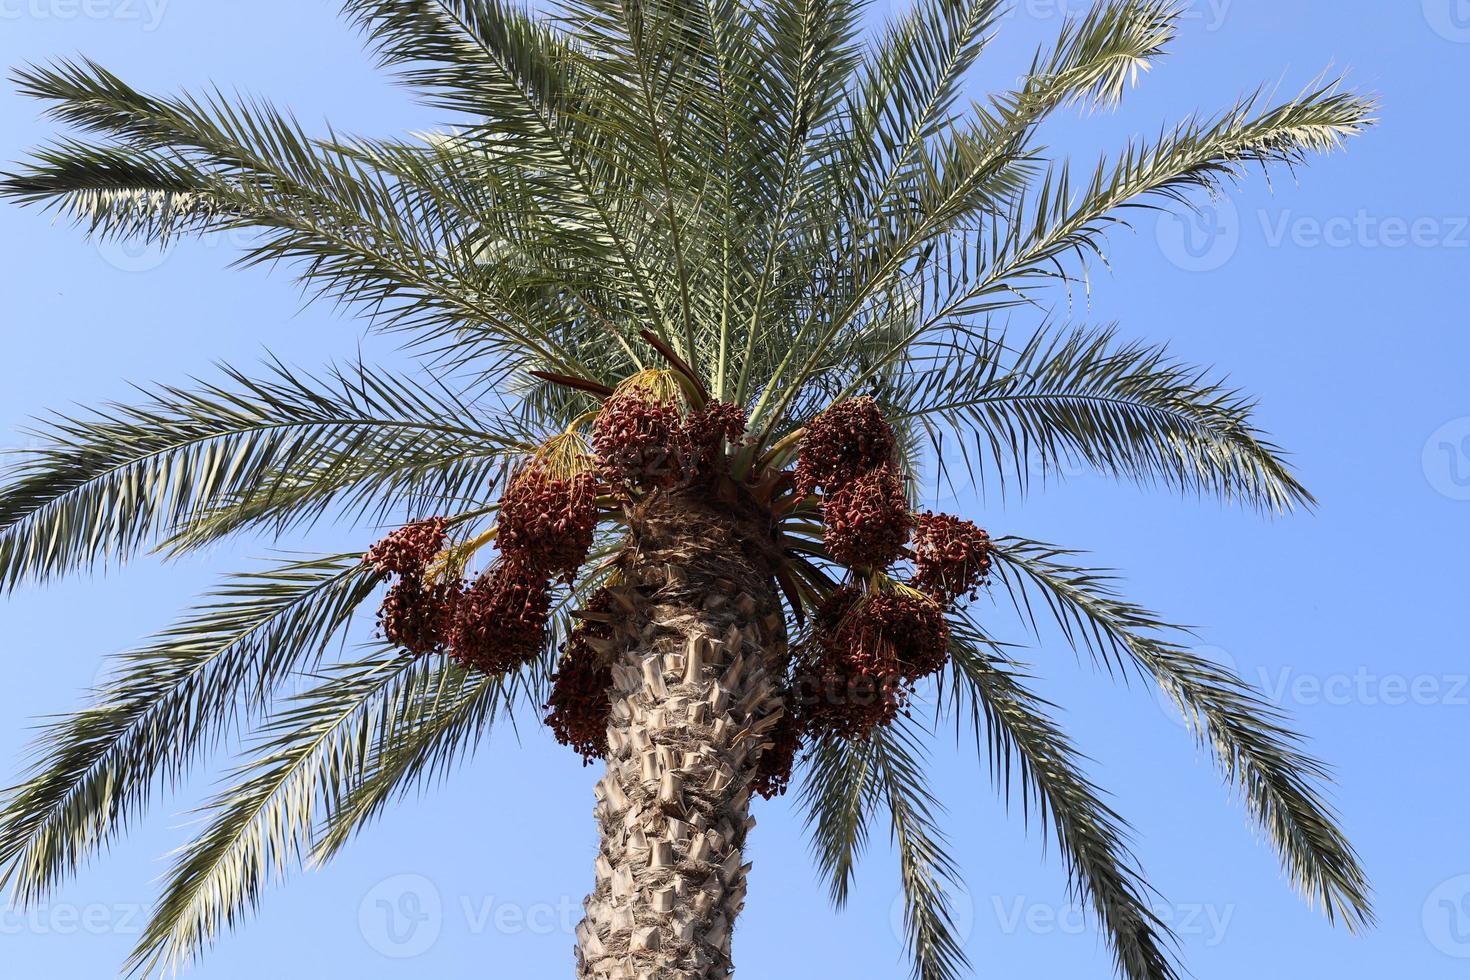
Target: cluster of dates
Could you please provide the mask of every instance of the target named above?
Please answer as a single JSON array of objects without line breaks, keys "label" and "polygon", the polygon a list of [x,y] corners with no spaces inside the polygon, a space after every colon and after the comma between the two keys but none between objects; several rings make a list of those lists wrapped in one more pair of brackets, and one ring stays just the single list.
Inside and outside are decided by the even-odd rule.
[{"label": "cluster of dates", "polygon": [[[637,375],[607,399],[593,423],[591,452],[568,452],[565,435],[545,446],[513,473],[500,500],[495,542],[500,557],[472,582],[464,579],[447,550],[448,524],[442,517],[417,521],[391,533],[366,553],[364,561],[393,582],[379,610],[380,631],[388,642],[420,656],[442,650],[462,665],[494,675],[510,671],[538,656],[545,645],[555,582],[572,584],[594,541],[600,488],[616,494],[675,486],[711,476],[725,441],[735,442],[745,433],[746,415],[739,406],[714,401],[688,414],[663,375]],[[609,668],[588,642],[586,621],[570,635],[553,682],[548,721],[559,739],[587,757],[599,755],[605,722]],[[605,600],[594,596],[585,612],[595,612]]]},{"label": "cluster of dates", "polygon": [[536,656],[543,646],[550,612],[553,580],[571,581],[591,548],[597,517],[596,483],[590,472],[559,472],[543,459],[534,458],[512,474],[503,496],[496,545],[501,557],[472,582],[461,577],[445,547],[448,532],[443,518],[421,520],[391,533],[368,552],[364,559],[380,574],[396,578],[379,610],[380,630],[387,640],[411,653],[422,655],[443,650],[463,665],[490,673],[505,672]]},{"label": "cluster of dates", "polygon": [[612,488],[631,487],[647,490],[688,484],[713,473],[718,451],[725,440],[735,443],[743,436],[747,425],[747,416],[741,406],[714,400],[686,416],[677,392],[668,382],[666,376],[651,372],[634,376],[607,397],[593,424],[592,444],[599,472]]},{"label": "cluster of dates", "polygon": [[[991,567],[990,536],[973,523],[946,514],[910,513],[897,456],[897,437],[874,400],[860,397],[834,405],[814,419],[801,443],[795,477],[796,494],[805,497],[821,490],[824,542],[831,557],[852,569],[856,583],[835,589],[814,612],[810,631],[792,662],[782,736],[763,757],[755,790],[769,796],[784,791],[801,741],[808,736],[831,735],[860,740],[899,714],[919,681],[940,671],[948,661],[947,608],[965,594],[972,595],[987,579]],[[908,582],[898,582],[887,573],[904,556],[911,557],[914,571]]]},{"label": "cluster of dates", "polygon": [[[910,512],[895,431],[870,397],[837,402],[814,419],[801,438],[793,480],[798,500],[820,495],[824,545],[831,558],[854,573],[813,610],[811,628],[788,665],[786,711],[761,759],[753,790],[767,797],[784,792],[803,740],[825,734],[861,740],[903,711],[917,683],[943,669],[948,657],[947,607],[985,583],[991,567],[990,537],[973,523],[946,514]],[[380,574],[394,580],[379,613],[385,638],[414,654],[444,651],[465,666],[498,675],[539,656],[546,639],[554,582],[573,583],[593,544],[601,492],[619,496],[695,483],[717,473],[723,446],[743,437],[748,421],[741,407],[716,401],[689,412],[665,374],[646,373],[630,379],[606,398],[579,453],[539,452],[515,471],[502,495],[495,541],[500,557],[472,582],[464,580],[445,547],[449,528],[442,517],[419,521],[391,533],[363,558]],[[559,740],[590,761],[604,754],[611,679],[612,624],[617,617],[606,589],[593,594],[563,648],[548,702],[546,721]],[[901,582],[889,573],[903,558],[912,561],[913,575]]]}]

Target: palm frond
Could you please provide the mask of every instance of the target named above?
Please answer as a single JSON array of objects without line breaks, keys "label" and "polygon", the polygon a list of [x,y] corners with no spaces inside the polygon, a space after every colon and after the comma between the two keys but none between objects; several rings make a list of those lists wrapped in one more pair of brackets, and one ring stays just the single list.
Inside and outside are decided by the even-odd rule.
[{"label": "palm frond", "polygon": [[234,210],[231,203],[217,196],[193,168],[180,165],[163,154],[137,152],[113,146],[91,144],[74,140],[62,140],[36,150],[25,172],[6,175],[0,182],[0,191],[21,203],[48,207],[84,228],[89,235],[100,240],[111,238],[134,239],[166,245],[177,236],[223,230],[245,224],[245,216]]},{"label": "palm frond", "polygon": [[[20,92],[48,103],[51,118],[115,140],[98,148],[75,143],[80,152],[66,156],[55,147],[26,174],[9,178],[0,191],[32,201],[86,193],[97,189],[82,176],[99,159],[122,150],[147,156],[166,154],[175,173],[185,173],[192,186],[204,189],[216,209],[246,216],[244,223],[261,231],[245,248],[242,262],[295,261],[302,277],[320,292],[381,316],[391,310],[394,329],[416,329],[425,340],[453,336],[467,329],[496,346],[497,357],[530,357],[553,368],[579,374],[581,367],[571,352],[553,345],[541,321],[520,305],[512,289],[485,289],[489,269],[476,262],[481,241],[471,215],[513,212],[514,208],[499,208],[474,174],[456,169],[464,154],[442,154],[434,179],[455,186],[455,208],[435,207],[442,196],[403,184],[328,141],[314,140],[289,115],[260,102],[231,102],[223,96],[160,98],[144,94],[93,62],[63,62],[16,72]],[[59,182],[67,167],[82,180],[69,188]]]},{"label": "palm frond", "polygon": [[1093,5],[1084,15],[1068,19],[1048,56],[1039,50],[1032,64],[1025,89],[1017,96],[1021,100],[1064,105],[1083,104],[1107,108],[1119,104],[1128,90],[1174,40],[1185,5],[1175,0],[1123,0]]},{"label": "palm frond", "polygon": [[905,903],[904,920],[915,980],[956,980],[970,967],[960,937],[956,933],[949,896],[960,880],[958,870],[946,849],[947,843],[935,820],[940,805],[926,785],[926,754],[910,719],[901,718],[873,734],[873,752],[878,794],[889,814],[892,839],[898,852]]},{"label": "palm frond", "polygon": [[964,464],[973,480],[992,473],[1003,485],[1011,478],[1024,489],[1033,471],[1046,477],[1078,464],[1112,475],[1249,504],[1279,514],[1313,499],[1289,469],[1280,452],[1253,424],[1254,401],[1199,369],[1173,360],[1162,345],[1118,342],[1114,328],[1098,329],[1042,327],[1016,350],[1003,333],[962,333],[928,346],[931,355],[912,354],[905,366],[884,381],[898,419],[929,434],[938,460],[945,460],[945,434],[959,434]]},{"label": "palm frond", "polygon": [[877,803],[878,776],[872,742],[851,741],[831,736],[814,737],[803,763],[801,798],[814,859],[819,873],[827,882],[832,902],[837,909],[845,905],[852,884],[857,862],[867,843],[871,817]]},{"label": "palm frond", "polygon": [[[755,389],[769,382],[769,369],[790,338],[793,288],[823,260],[822,217],[831,203],[807,176],[813,161],[826,151],[828,122],[841,118],[844,89],[859,60],[855,42],[860,5],[846,0],[779,0],[770,4],[759,19],[774,70],[769,83],[763,75],[765,58],[753,65],[756,119],[769,119],[771,157],[737,188],[743,210],[746,195],[752,195],[755,219],[743,232],[753,245],[745,261],[735,267],[737,287],[731,325],[721,328],[720,350],[744,343],[733,397],[744,403]],[[743,280],[755,284],[742,290]]]},{"label": "palm frond", "polygon": [[405,82],[427,94],[431,103],[472,119],[464,139],[502,154],[513,146],[521,172],[539,191],[518,201],[521,210],[535,213],[550,206],[557,222],[603,245],[602,260],[596,267],[596,278],[618,285],[618,301],[668,343],[675,340],[667,249],[647,218],[645,187],[640,178],[641,158],[623,151],[622,140],[629,132],[604,118],[604,111],[617,106],[606,90],[617,77],[603,59],[591,58],[553,26],[535,21],[528,13],[496,0],[350,0],[343,7],[365,32],[384,65],[396,69]]},{"label": "palm frond", "polygon": [[1351,930],[1366,927],[1374,920],[1365,872],[1319,787],[1332,777],[1325,765],[1303,751],[1303,738],[1289,727],[1287,718],[1236,674],[1162,638],[1179,629],[1117,594],[1110,571],[1072,564],[1075,553],[1010,536],[994,543],[998,578],[1032,619],[1031,594],[1038,594],[1071,643],[1104,662],[1143,673],[1176,701],[1202,747],[1211,751],[1228,785],[1239,790],[1250,814],[1275,847],[1288,877],[1313,907],[1320,907],[1329,920],[1341,918]]},{"label": "palm frond", "polygon": [[1373,121],[1374,102],[1344,90],[1338,79],[1312,88],[1291,100],[1263,110],[1264,92],[1256,92],[1213,119],[1189,119],[1150,143],[1138,142],[1125,149],[1116,162],[1100,161],[1080,189],[1076,187],[1070,166],[1059,165],[1017,205],[1006,222],[1007,232],[989,248],[984,274],[963,282],[927,321],[935,325],[1019,302],[1018,294],[1035,281],[1070,277],[1062,261],[1069,256],[1101,255],[1107,230],[1125,222],[1128,208],[1158,208],[1161,203],[1188,207],[1188,190],[1218,191],[1223,182],[1238,179],[1250,166],[1299,165],[1311,154],[1338,150],[1346,139],[1361,132]]},{"label": "palm frond", "polygon": [[137,816],[160,788],[176,784],[195,762],[239,724],[256,716],[285,678],[314,664],[348,625],[356,608],[372,593],[376,579],[355,554],[288,561],[266,570],[235,576],[209,595],[190,614],[141,649],[123,656],[115,675],[96,692],[94,704],[48,727],[37,743],[38,760],[26,781],[7,792],[0,818],[0,873],[23,902],[39,900]]},{"label": "palm frond", "polygon": [[[905,330],[876,358],[853,356],[874,342],[867,320],[873,307],[908,305],[927,278],[937,274],[952,290],[969,281],[975,261],[959,257],[975,231],[989,223],[1000,225],[1015,211],[1034,151],[1029,144],[1039,124],[1060,106],[1088,98],[1105,101],[1118,85],[1122,65],[1130,75],[1159,55],[1172,35],[1178,11],[1175,5],[1154,0],[1125,0],[1099,6],[1087,17],[1070,22],[1049,57],[1038,52],[1032,71],[1019,89],[976,107],[971,121],[946,121],[934,138],[912,144],[903,152],[908,162],[884,186],[904,191],[896,199],[876,202],[838,222],[818,244],[841,257],[833,279],[820,281],[806,318],[767,375],[767,386],[755,415],[774,400],[768,431],[777,431],[794,397],[830,365],[840,366],[850,392],[903,354],[911,341],[927,332]],[[864,168],[838,156],[819,176],[827,198],[849,199],[852,190],[842,184]],[[968,50],[981,42],[978,33],[956,47],[956,68],[973,55]],[[941,67],[935,91],[942,106],[944,89],[954,82]],[[862,146],[865,114],[854,111],[856,142]],[[970,11],[984,20],[990,13],[983,9]],[[806,351],[805,362],[797,360],[797,350]],[[854,140],[833,140],[840,147]],[[921,294],[917,305],[929,305]]]},{"label": "palm frond", "polygon": [[1008,802],[1018,787],[1024,816],[1049,823],[1063,853],[1074,894],[1089,904],[1111,945],[1119,973],[1130,980],[1178,980],[1171,950],[1175,940],[1169,929],[1150,908],[1150,893],[1127,846],[1127,826],[1101,798],[1097,789],[1080,769],[1080,759],[1062,729],[1045,714],[1050,706],[1024,687],[1014,665],[973,624],[961,623],[952,632],[952,681],[958,723],[967,709],[979,753],[988,760],[998,788]]},{"label": "palm frond", "polygon": [[404,689],[381,719],[367,752],[348,769],[313,838],[311,861],[318,865],[331,859],[390,803],[415,788],[446,774],[460,758],[484,738],[493,723],[523,701],[529,701],[532,682],[520,673],[499,677],[473,673],[447,662],[435,677],[426,677],[425,683]]},{"label": "palm frond", "polygon": [[[525,705],[538,710],[545,704],[556,656],[574,624],[571,611],[582,606],[604,577],[594,576],[561,595],[553,607],[545,655],[520,671],[496,677],[473,673],[447,662],[430,683],[406,689],[384,716],[368,748],[342,771],[341,791],[324,810],[313,844],[312,863],[319,864],[329,860],[393,801],[444,776],[479,744],[495,721],[503,717],[514,726],[516,709]],[[610,549],[596,549],[599,557],[605,557]]]},{"label": "palm frond", "polygon": [[134,972],[156,975],[185,968],[222,931],[233,926],[254,907],[264,889],[309,851],[318,812],[342,792],[345,774],[355,770],[380,725],[391,716],[393,703],[412,698],[411,689],[434,684],[435,664],[421,658],[402,656],[339,666],[315,688],[289,701],[260,731],[254,756],[235,773],[236,781],[207,805],[213,819],[203,833],[179,852],[165,883],[163,896],[138,941],[129,965]]},{"label": "palm frond", "polygon": [[[138,405],[115,405],[75,417],[55,415],[33,434],[40,445],[15,452],[0,495],[0,586],[9,587],[127,558],[149,542],[183,531],[178,548],[200,544],[228,531],[276,517],[300,519],[349,493],[401,504],[417,490],[431,495],[437,478],[463,487],[466,466],[479,465],[467,478],[484,488],[490,467],[525,444],[523,432],[466,404],[445,388],[365,367],[334,371],[321,380],[274,363],[262,379],[226,367],[225,381],[192,388],[158,387]],[[248,518],[204,535],[190,522],[227,507],[245,506]]]}]

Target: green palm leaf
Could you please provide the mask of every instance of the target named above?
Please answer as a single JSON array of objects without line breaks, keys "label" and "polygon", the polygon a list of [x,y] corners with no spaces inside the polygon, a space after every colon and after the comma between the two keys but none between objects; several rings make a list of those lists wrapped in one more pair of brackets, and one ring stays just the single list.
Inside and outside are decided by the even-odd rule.
[{"label": "green palm leaf", "polygon": [[375,586],[375,578],[355,554],[288,561],[267,570],[235,576],[201,602],[191,614],[139,650],[122,656],[116,674],[97,691],[93,705],[49,726],[37,744],[39,759],[27,780],[7,793],[0,815],[0,865],[19,898],[41,898],[120,831],[145,808],[159,787],[176,784],[197,759],[231,733],[232,723],[256,717],[285,678],[314,664],[340,635]]},{"label": "green palm leaf", "polygon": [[1239,391],[1210,378],[1205,371],[1172,360],[1163,346],[1118,342],[1114,330],[1059,329],[1044,327],[1013,352],[1004,334],[961,335],[935,348],[932,366],[915,358],[911,369],[884,381],[897,407],[897,417],[928,433],[938,453],[947,434],[958,434],[969,476],[982,479],[988,474],[1024,487],[1032,473],[1053,474],[1077,464],[1146,483],[1156,481],[1172,489],[1248,503],[1278,513],[1313,500],[1253,422],[1254,403]]},{"label": "green palm leaf", "polygon": [[1119,973],[1130,980],[1174,980],[1179,977],[1169,947],[1175,943],[1169,928],[1149,909],[1150,892],[1127,848],[1126,827],[1080,769],[1078,755],[1063,731],[1044,714],[1049,706],[1023,686],[1015,668],[973,624],[961,624],[954,635],[952,680],[956,707],[968,710],[968,720],[974,732],[977,750],[987,757],[998,786],[1009,803],[1013,789],[1019,787],[1024,814],[1049,823],[1062,850],[1073,888],[1091,907],[1111,945]]},{"label": "green palm leaf", "polygon": [[130,966],[146,975],[175,971],[188,964],[213,937],[232,925],[258,901],[263,890],[309,851],[317,813],[337,796],[394,703],[412,699],[411,687],[434,683],[435,666],[429,660],[401,657],[341,667],[320,685],[287,703],[264,724],[253,756],[234,775],[238,780],[208,804],[213,817],[206,831],[179,852],[158,907],[139,940]]},{"label": "green palm leaf", "polygon": [[958,869],[946,850],[947,842],[935,823],[940,804],[925,784],[925,754],[918,734],[905,718],[873,735],[873,753],[878,795],[888,811],[892,838],[898,854],[905,901],[904,920],[916,980],[947,980],[961,976],[970,966],[956,933],[948,896],[959,881]]},{"label": "green palm leaf", "polygon": [[[525,444],[526,434],[474,410],[445,389],[425,386],[407,377],[360,367],[315,379],[274,364],[266,377],[255,379],[226,368],[227,385],[211,384],[192,389],[158,387],[140,405],[117,405],[77,417],[55,416],[33,434],[40,445],[16,452],[0,498],[0,585],[7,587],[127,558],[149,542],[179,533],[175,548],[201,544],[227,531],[272,519],[299,522],[344,497],[393,505],[454,490],[484,490],[492,485],[493,465]],[[246,512],[221,528],[216,520],[207,534],[192,524],[226,504]]]},{"label": "green palm leaf", "polygon": [[1072,553],[1026,539],[1006,538],[995,543],[1000,579],[1031,617],[1030,594],[1038,594],[1073,644],[1125,669],[1133,668],[1152,680],[1177,702],[1201,745],[1212,752],[1228,784],[1238,788],[1254,821],[1273,843],[1293,884],[1331,919],[1341,918],[1350,928],[1367,927],[1373,919],[1365,872],[1319,788],[1331,775],[1325,766],[1302,750],[1302,737],[1290,729],[1283,714],[1232,672],[1160,637],[1178,629],[1116,593],[1111,572],[1071,564]]}]

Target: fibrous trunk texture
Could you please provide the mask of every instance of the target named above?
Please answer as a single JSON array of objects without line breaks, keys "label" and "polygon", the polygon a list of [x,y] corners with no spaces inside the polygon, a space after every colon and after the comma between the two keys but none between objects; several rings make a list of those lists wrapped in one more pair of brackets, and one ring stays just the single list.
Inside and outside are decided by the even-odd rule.
[{"label": "fibrous trunk texture", "polygon": [[737,508],[685,493],[656,495],[629,514],[632,531],[619,586],[612,591],[621,617],[604,778],[597,784],[595,814],[602,832],[593,891],[585,903],[585,918],[577,930],[578,976],[587,980],[699,980],[728,977],[732,972],[731,935],[746,892],[745,839],[754,822],[749,810],[754,767],[782,710],[777,671],[785,652],[784,623],[768,574],[769,528]]}]

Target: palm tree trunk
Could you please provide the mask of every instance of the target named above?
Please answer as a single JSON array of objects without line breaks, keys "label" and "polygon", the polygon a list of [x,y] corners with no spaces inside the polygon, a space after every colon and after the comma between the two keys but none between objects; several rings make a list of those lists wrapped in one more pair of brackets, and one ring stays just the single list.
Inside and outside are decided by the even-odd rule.
[{"label": "palm tree trunk", "polygon": [[754,766],[782,710],[775,670],[785,651],[784,622],[770,582],[770,524],[690,491],[656,494],[629,515],[632,532],[616,599],[626,613],[624,646],[615,665],[605,774],[595,790],[601,838],[593,889],[578,929],[578,977],[587,980],[703,980],[731,974],[731,934],[746,892],[745,838],[755,819],[749,813]]}]

